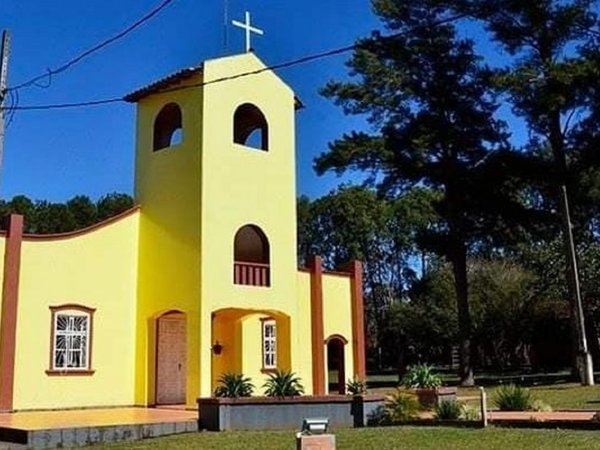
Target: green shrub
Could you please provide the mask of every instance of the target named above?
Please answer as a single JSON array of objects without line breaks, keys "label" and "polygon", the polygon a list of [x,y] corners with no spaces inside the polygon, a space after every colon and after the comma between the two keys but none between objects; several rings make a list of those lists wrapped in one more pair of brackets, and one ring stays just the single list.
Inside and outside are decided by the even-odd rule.
[{"label": "green shrub", "polygon": [[265,395],[271,397],[275,397],[298,396],[304,393],[304,388],[301,383],[300,378],[295,375],[295,373],[288,371],[276,371],[275,373],[269,374],[269,378],[262,387],[265,388]]},{"label": "green shrub", "polygon": [[243,374],[229,373],[224,373],[218,380],[219,384],[214,393],[216,397],[226,397],[230,398],[245,397],[251,396],[254,390],[254,386],[251,382],[251,379],[243,376]]},{"label": "green shrub", "polygon": [[513,384],[503,385],[497,389],[494,400],[495,405],[502,411],[524,411],[531,410],[532,406],[532,398],[529,390]]},{"label": "green shrub", "polygon": [[469,421],[474,421],[481,420],[480,413],[479,409],[475,407],[464,404],[461,407],[460,415],[460,419],[462,420]]},{"label": "green shrub", "polygon": [[420,364],[409,368],[409,369],[403,379],[402,384],[409,388],[419,388],[426,389],[439,387],[442,383],[441,377],[433,372],[433,367],[425,364]]},{"label": "green shrub", "polygon": [[367,426],[380,426],[391,425],[392,423],[389,411],[385,406],[379,406],[367,415]]},{"label": "green shrub", "polygon": [[544,402],[540,400],[536,399],[534,399],[531,405],[531,409],[534,411],[539,412],[552,412],[553,410],[551,406]]},{"label": "green shrub", "polygon": [[346,389],[349,395],[359,395],[367,393],[366,383],[358,377],[353,377],[355,378],[351,380],[347,380]]},{"label": "green shrub", "polygon": [[461,413],[461,405],[458,401],[454,400],[442,400],[436,404],[435,409],[435,418],[439,420],[459,420]]},{"label": "green shrub", "polygon": [[385,407],[387,417],[390,423],[399,423],[405,421],[416,419],[418,417],[418,413],[420,409],[420,405],[416,396],[400,391],[398,391],[386,400]]}]

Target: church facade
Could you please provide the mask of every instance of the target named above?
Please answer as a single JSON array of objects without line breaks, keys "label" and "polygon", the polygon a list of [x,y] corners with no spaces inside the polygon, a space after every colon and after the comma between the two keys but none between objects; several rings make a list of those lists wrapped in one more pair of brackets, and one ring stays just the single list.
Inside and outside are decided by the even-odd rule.
[{"label": "church facade", "polygon": [[364,335],[361,263],[352,262],[338,272],[325,272],[317,256],[306,269],[296,267],[295,113],[302,105],[289,87],[251,52],[208,61],[197,67],[185,69],[128,95],[125,99],[137,105],[135,184],[136,208],[87,230],[57,235],[25,235],[21,216],[11,216],[7,232],[0,236],[2,303],[0,310],[0,411],[170,404],[194,406],[197,398],[211,396],[221,375],[227,372],[242,373],[252,379],[258,396],[269,372],[290,369],[300,377],[308,395],[343,393],[346,379],[365,376]]}]

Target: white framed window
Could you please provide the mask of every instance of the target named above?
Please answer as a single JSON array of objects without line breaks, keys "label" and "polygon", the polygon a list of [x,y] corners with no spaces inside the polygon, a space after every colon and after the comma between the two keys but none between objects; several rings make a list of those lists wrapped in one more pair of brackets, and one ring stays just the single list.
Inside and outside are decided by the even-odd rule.
[{"label": "white framed window", "polygon": [[277,369],[277,332],[276,321],[272,319],[262,319],[262,341],[263,369]]},{"label": "white framed window", "polygon": [[89,308],[77,305],[64,305],[59,307],[51,307],[52,315],[52,336],[49,374],[62,373],[91,373],[91,346],[94,310]]}]

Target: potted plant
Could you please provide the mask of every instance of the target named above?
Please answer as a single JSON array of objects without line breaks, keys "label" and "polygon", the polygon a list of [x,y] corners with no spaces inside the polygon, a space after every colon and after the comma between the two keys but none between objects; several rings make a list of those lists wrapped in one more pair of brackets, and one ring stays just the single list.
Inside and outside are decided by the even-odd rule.
[{"label": "potted plant", "polygon": [[434,372],[433,367],[426,364],[420,364],[410,367],[402,382],[405,387],[414,391],[423,407],[429,408],[443,401],[456,400],[456,388],[450,387],[442,387],[442,381],[440,376]]},{"label": "potted plant", "polygon": [[230,373],[224,373],[218,380],[219,384],[214,393],[215,397],[226,398],[250,397],[254,390],[254,386],[251,382],[250,378],[246,377],[242,374]]},{"label": "potted plant", "polygon": [[301,383],[300,378],[296,376],[294,372],[288,371],[279,371],[269,374],[269,378],[262,387],[265,388],[265,395],[268,397],[290,397],[299,396],[304,393],[304,388]]},{"label": "potted plant", "polygon": [[349,395],[355,396],[364,395],[367,393],[367,389],[366,382],[359,377],[355,376],[353,379],[349,379],[346,384],[346,390]]}]

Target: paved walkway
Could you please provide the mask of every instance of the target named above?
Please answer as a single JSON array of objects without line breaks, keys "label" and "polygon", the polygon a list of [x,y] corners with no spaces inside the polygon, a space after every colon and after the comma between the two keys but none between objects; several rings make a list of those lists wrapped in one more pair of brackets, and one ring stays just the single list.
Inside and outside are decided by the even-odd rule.
[{"label": "paved walkway", "polygon": [[[488,420],[493,422],[512,421],[520,421],[527,422],[534,421],[538,422],[551,421],[571,421],[575,422],[584,421],[590,421],[597,412],[593,410],[588,411],[555,411],[549,412],[521,411],[517,412],[499,411],[488,411]],[[436,414],[432,411],[426,411],[419,414],[420,419],[434,419]]]},{"label": "paved walkway", "polygon": [[526,411],[522,412],[492,411],[488,413],[489,420],[494,421],[525,421],[529,420],[542,421],[554,421],[558,420],[571,421],[584,421],[591,420],[597,412],[593,410],[589,411],[564,411],[542,412]]},{"label": "paved walkway", "polygon": [[29,431],[36,430],[69,428],[149,424],[187,422],[197,420],[197,412],[177,409],[132,408],[113,408],[30,412],[0,413],[0,427],[25,430]]}]

